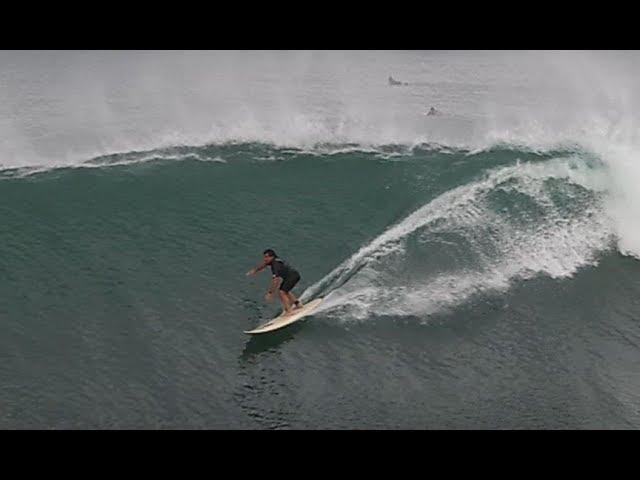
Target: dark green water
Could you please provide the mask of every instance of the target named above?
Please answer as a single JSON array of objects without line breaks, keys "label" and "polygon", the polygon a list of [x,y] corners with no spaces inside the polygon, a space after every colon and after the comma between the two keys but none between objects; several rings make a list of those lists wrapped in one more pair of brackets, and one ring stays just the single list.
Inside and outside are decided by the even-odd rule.
[{"label": "dark green water", "polygon": [[[232,144],[117,155],[92,161],[86,167],[42,172],[5,171],[0,181],[2,229],[0,263],[0,428],[610,428],[640,428],[640,327],[639,318],[640,263],[619,254],[597,179],[607,175],[595,157],[573,150],[536,153],[504,147],[476,153],[438,148],[389,146],[373,152],[350,146],[318,148],[311,152],[252,144]],[[270,246],[303,274],[295,292],[306,296],[327,295],[326,308],[285,330],[252,338],[241,333],[279,312],[279,306],[262,301],[270,275],[249,279],[244,274]]]}]

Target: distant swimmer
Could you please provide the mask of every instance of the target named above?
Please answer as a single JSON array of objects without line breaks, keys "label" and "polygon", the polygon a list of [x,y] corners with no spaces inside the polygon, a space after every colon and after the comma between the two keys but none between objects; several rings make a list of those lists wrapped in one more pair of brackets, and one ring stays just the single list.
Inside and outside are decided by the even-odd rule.
[{"label": "distant swimmer", "polygon": [[433,107],[432,106],[427,114],[427,116],[432,116],[439,115],[442,113],[438,111]]},{"label": "distant swimmer", "polygon": [[404,83],[400,81],[398,81],[392,78],[392,76],[389,76],[388,82],[389,80],[389,85],[395,86],[398,85],[408,85],[408,83]]},{"label": "distant swimmer", "polygon": [[265,297],[266,301],[271,301],[274,290],[279,286],[279,296],[284,309],[283,314],[290,314],[294,309],[298,309],[303,307],[302,303],[290,292],[301,278],[299,272],[277,256],[274,250],[270,249],[266,249],[263,253],[263,261],[256,267],[247,272],[246,276],[252,276],[269,266],[271,267],[272,275],[272,279]]}]

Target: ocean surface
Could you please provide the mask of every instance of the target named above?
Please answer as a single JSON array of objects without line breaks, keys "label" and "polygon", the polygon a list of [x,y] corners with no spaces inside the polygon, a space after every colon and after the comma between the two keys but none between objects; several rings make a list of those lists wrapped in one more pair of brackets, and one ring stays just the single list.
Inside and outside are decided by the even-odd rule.
[{"label": "ocean surface", "polygon": [[[2,51],[0,63],[0,429],[639,429],[640,423],[640,125],[640,52],[412,51],[236,51]],[[316,313],[280,331],[252,337],[242,333],[280,313],[280,302],[263,300],[270,274],[244,275],[270,247],[302,273],[295,291],[305,301],[326,297]]]}]

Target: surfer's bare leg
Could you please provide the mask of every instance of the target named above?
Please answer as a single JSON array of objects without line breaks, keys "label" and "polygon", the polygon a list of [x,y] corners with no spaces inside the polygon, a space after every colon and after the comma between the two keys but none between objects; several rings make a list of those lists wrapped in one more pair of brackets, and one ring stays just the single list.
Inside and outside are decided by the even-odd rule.
[{"label": "surfer's bare leg", "polygon": [[282,290],[279,290],[279,292],[280,298],[284,308],[284,312],[287,314],[291,312],[291,305],[288,294]]},{"label": "surfer's bare leg", "polygon": [[303,306],[302,302],[299,301],[292,292],[287,292],[287,294],[289,298],[290,304],[294,306],[294,308],[302,308]]}]

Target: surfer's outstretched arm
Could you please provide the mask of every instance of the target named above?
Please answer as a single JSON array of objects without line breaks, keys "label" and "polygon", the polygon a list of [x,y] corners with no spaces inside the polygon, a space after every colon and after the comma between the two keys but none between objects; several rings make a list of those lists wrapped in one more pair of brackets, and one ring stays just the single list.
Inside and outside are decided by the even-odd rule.
[{"label": "surfer's outstretched arm", "polygon": [[247,276],[251,276],[254,275],[262,270],[266,267],[267,267],[267,264],[263,262],[259,265],[253,268],[246,273]]}]

